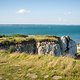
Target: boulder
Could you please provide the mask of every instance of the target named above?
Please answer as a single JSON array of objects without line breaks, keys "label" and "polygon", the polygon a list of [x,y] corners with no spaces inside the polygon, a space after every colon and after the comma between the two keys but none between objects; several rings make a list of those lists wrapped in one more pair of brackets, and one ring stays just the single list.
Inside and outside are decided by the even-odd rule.
[{"label": "boulder", "polygon": [[60,45],[59,44],[55,44],[54,46],[55,48],[55,52],[54,52],[56,56],[61,56],[61,52]]},{"label": "boulder", "polygon": [[41,46],[40,46],[38,49],[38,54],[45,54],[45,50],[46,52],[45,47]]},{"label": "boulder", "polygon": [[75,56],[75,55],[77,52],[77,47],[76,42],[69,38],[71,37],[67,36],[64,36],[62,37],[61,38],[61,47],[62,55],[64,55]]},{"label": "boulder", "polygon": [[67,40],[65,36],[62,36],[61,39],[61,47],[62,53],[66,51],[67,49]]},{"label": "boulder", "polygon": [[69,43],[69,53],[71,56],[75,56],[77,52],[77,46],[75,42],[76,41],[70,40]]},{"label": "boulder", "polygon": [[55,44],[54,42],[42,42],[38,48],[38,54],[47,54],[59,56],[61,55],[61,51],[60,46],[59,44]]}]

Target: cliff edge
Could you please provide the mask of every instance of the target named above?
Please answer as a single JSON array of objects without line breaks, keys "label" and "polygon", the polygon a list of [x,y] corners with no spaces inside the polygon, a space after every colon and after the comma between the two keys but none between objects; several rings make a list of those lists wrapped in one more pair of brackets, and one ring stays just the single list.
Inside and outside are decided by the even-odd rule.
[{"label": "cliff edge", "polygon": [[16,36],[12,37],[12,36],[5,37],[1,37],[0,40],[0,49],[9,50],[7,51],[14,52],[24,52],[30,54],[45,54],[45,55],[49,54],[55,56],[70,56],[75,57],[75,56],[77,53],[77,49],[76,42],[73,40],[68,36],[56,37],[58,36],[42,36],[39,35],[35,36],[22,36],[24,37],[20,36],[14,37]]}]

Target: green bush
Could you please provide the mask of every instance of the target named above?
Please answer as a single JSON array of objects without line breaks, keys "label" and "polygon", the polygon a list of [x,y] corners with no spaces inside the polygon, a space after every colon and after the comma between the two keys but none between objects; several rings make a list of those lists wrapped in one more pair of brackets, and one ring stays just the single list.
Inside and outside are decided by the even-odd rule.
[{"label": "green bush", "polygon": [[5,35],[0,35],[0,38],[5,37]]},{"label": "green bush", "polygon": [[16,34],[12,35],[12,37],[28,37],[28,35],[19,34]]},{"label": "green bush", "polygon": [[10,42],[7,40],[3,40],[1,43],[4,45],[9,45]]},{"label": "green bush", "polygon": [[6,50],[10,53],[15,52],[15,47],[14,46],[10,46],[8,50]]}]

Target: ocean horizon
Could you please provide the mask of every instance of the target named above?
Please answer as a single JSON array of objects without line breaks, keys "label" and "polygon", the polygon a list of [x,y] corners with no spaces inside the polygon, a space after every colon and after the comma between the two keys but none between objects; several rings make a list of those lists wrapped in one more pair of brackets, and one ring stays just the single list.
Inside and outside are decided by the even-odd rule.
[{"label": "ocean horizon", "polygon": [[0,24],[0,34],[9,35],[18,34],[33,35],[51,35],[60,36],[64,36],[68,35],[69,36],[77,42],[80,42],[80,25],[60,25],[46,24]]}]

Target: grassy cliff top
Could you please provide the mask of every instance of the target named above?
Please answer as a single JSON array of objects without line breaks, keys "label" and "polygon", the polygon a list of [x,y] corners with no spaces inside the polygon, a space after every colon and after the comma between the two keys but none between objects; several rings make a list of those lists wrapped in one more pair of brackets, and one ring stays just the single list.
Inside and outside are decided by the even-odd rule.
[{"label": "grassy cliff top", "polygon": [[3,43],[7,41],[8,42],[12,42],[16,43],[16,42],[29,41],[37,41],[35,42],[40,41],[58,41],[58,38],[60,37],[54,36],[50,36],[42,35],[44,36],[40,35],[34,35],[30,36],[17,34],[18,35],[6,36],[0,36],[0,43]]}]

